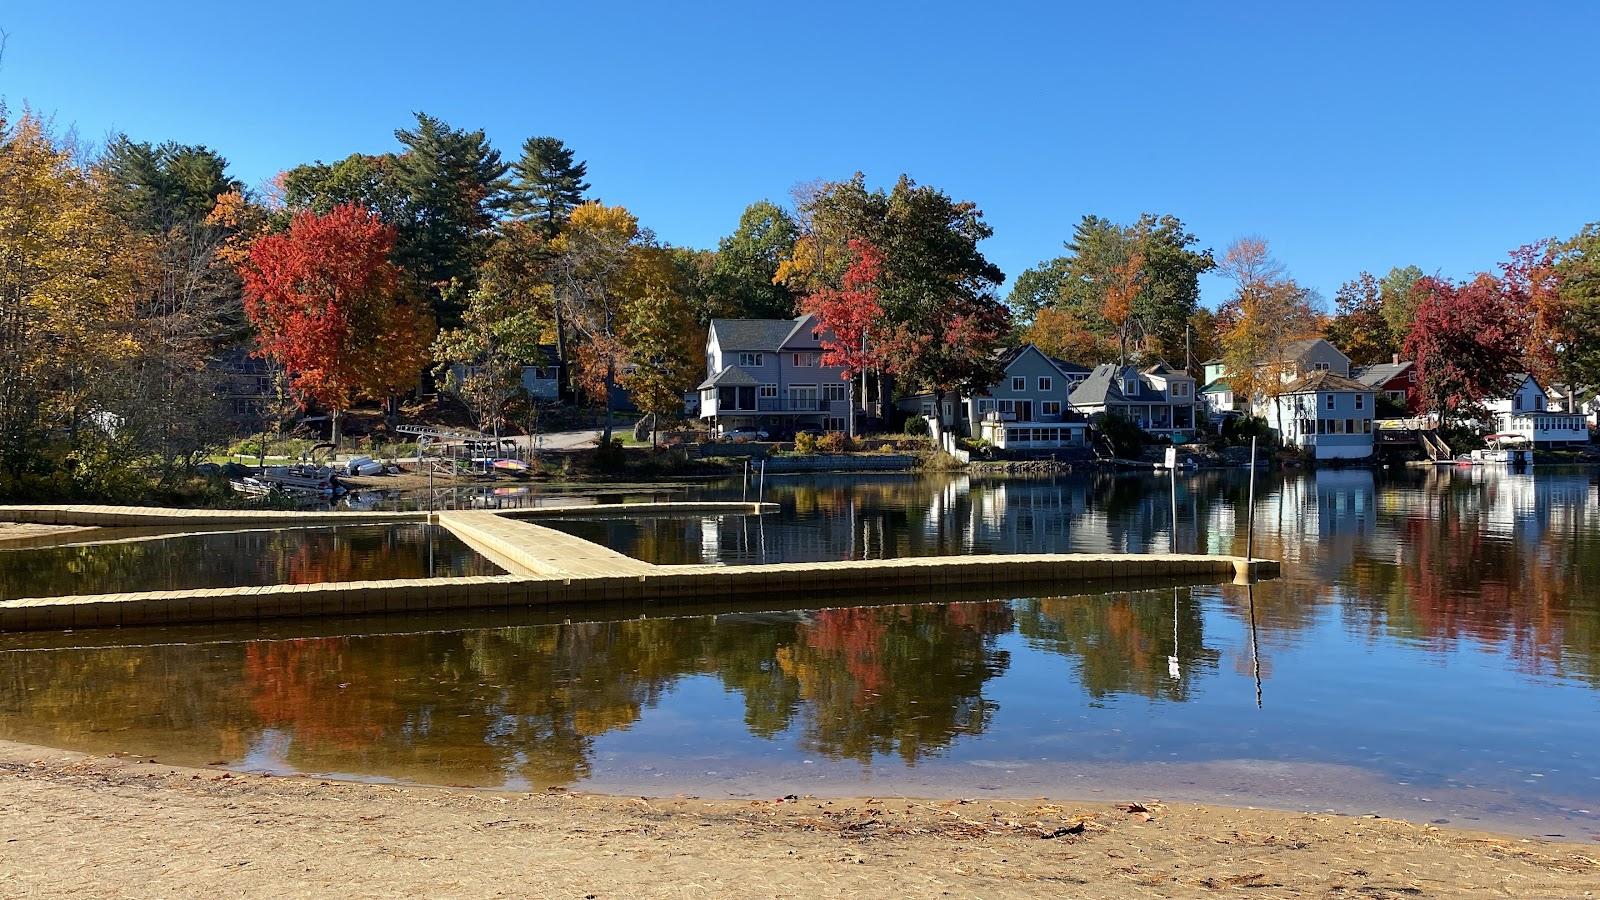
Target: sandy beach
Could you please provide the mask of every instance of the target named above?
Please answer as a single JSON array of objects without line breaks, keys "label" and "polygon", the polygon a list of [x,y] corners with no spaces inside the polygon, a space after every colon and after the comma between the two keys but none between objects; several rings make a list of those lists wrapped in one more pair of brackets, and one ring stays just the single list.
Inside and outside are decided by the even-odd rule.
[{"label": "sandy beach", "polygon": [[1102,804],[865,798],[849,800],[794,797],[744,801],[619,797],[557,791],[528,794],[367,784],[243,774],[92,756],[0,742],[0,893],[10,896],[175,897],[228,896],[702,897],[713,896],[966,896],[1183,897],[1235,892],[1261,897],[1588,897],[1600,893],[1600,845],[1535,841],[1380,819],[1165,804],[1147,797]]}]

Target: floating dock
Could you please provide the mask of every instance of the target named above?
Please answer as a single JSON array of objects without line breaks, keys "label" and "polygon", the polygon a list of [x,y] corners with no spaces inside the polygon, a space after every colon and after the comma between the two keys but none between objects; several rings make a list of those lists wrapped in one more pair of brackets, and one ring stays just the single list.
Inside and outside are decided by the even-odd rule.
[{"label": "floating dock", "polygon": [[[27,631],[239,621],[320,616],[355,616],[508,607],[627,602],[689,604],[783,593],[810,597],[975,589],[1003,597],[1085,583],[1148,582],[1153,579],[1236,581],[1277,575],[1278,562],[1219,555],[1173,554],[999,554],[749,565],[652,565],[602,546],[522,519],[542,517],[727,514],[764,514],[776,508],[771,504],[648,503],[533,508],[510,511],[449,511],[432,514],[346,513],[285,514],[200,511],[193,519],[175,515],[174,527],[276,522],[282,527],[327,523],[322,517],[335,514],[340,524],[435,521],[507,571],[506,575],[200,589],[18,599],[0,602],[0,631]],[[151,515],[191,512],[107,507],[0,507],[0,521],[46,521],[50,524],[98,524],[110,518],[148,528]]]}]

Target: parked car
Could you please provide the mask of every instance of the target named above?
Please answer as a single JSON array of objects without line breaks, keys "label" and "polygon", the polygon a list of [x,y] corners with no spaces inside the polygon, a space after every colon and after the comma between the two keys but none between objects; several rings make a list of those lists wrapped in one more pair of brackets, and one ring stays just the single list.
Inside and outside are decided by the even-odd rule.
[{"label": "parked car", "polygon": [[768,441],[771,435],[765,430],[753,429],[732,429],[723,431],[722,436],[725,440],[736,441],[742,440],[747,441]]}]

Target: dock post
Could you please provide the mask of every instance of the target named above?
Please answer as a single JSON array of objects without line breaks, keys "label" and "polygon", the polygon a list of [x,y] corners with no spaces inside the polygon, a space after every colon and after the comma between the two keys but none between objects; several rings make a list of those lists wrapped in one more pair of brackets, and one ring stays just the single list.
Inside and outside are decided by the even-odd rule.
[{"label": "dock post", "polygon": [[748,502],[748,491],[750,476],[750,461],[748,456],[744,460],[742,485],[741,496],[741,502]]},{"label": "dock post", "polygon": [[1253,559],[1253,527],[1257,453],[1257,436],[1252,436],[1251,443],[1250,466],[1247,517],[1247,539],[1245,563],[1247,568],[1247,575],[1251,570]]},{"label": "dock post", "polygon": [[765,466],[766,459],[762,458],[760,466],[758,492],[758,505],[764,503]]}]

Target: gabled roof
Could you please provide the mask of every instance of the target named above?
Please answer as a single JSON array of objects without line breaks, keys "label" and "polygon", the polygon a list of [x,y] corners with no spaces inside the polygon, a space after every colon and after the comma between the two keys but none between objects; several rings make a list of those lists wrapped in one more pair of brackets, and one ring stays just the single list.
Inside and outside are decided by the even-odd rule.
[{"label": "gabled roof", "polygon": [[1293,382],[1286,386],[1282,392],[1286,394],[1340,392],[1371,393],[1373,389],[1367,385],[1348,377],[1338,375],[1326,370],[1320,370]]},{"label": "gabled roof", "polygon": [[1414,365],[1411,361],[1396,363],[1380,363],[1351,369],[1351,378],[1371,388],[1379,388],[1403,374]]},{"label": "gabled roof", "polygon": [[[1075,406],[1093,406],[1119,402],[1165,402],[1168,398],[1166,392],[1153,389],[1133,367],[1107,363],[1096,366],[1084,380],[1076,385],[1069,396],[1069,402]],[[1134,375],[1135,389],[1131,394],[1125,390],[1125,375]]]},{"label": "gabled roof", "polygon": [[778,351],[798,326],[800,320],[792,319],[712,319],[709,329],[715,334],[718,344],[724,351],[757,350]]},{"label": "gabled roof", "polygon": [[1000,351],[998,357],[1002,370],[1009,370],[1010,366],[1031,350],[1035,352],[1067,378],[1080,378],[1090,372],[1089,368],[1063,360],[1045,353],[1032,343],[1027,343]]},{"label": "gabled roof", "polygon": [[1200,393],[1222,393],[1231,392],[1233,389],[1231,384],[1227,378],[1218,378],[1213,380],[1200,389]]},{"label": "gabled roof", "polygon": [[1071,378],[1081,378],[1086,376],[1093,370],[1089,367],[1070,362],[1061,358],[1045,354],[1048,359],[1065,375]]},{"label": "gabled roof", "polygon": [[737,366],[729,366],[716,375],[709,378],[698,386],[697,390],[702,390],[714,387],[754,387],[760,383],[756,378]]}]

